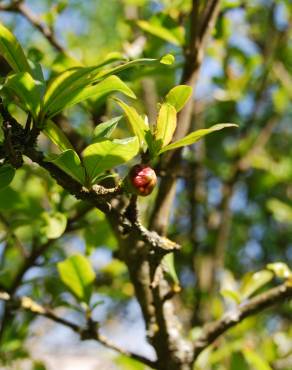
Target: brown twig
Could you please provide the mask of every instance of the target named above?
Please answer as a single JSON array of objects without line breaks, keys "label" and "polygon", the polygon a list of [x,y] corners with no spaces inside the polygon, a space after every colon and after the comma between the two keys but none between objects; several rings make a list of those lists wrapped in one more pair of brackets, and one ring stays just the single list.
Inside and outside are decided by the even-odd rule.
[{"label": "brown twig", "polygon": [[243,303],[231,311],[226,313],[221,319],[213,323],[206,325],[203,329],[203,331],[199,338],[194,342],[194,361],[201,352],[216,340],[219,336],[223,334],[229,329],[240,323],[243,320],[248,317],[264,310],[278,303],[283,303],[287,299],[292,299],[292,285],[287,282],[269,290]]}]

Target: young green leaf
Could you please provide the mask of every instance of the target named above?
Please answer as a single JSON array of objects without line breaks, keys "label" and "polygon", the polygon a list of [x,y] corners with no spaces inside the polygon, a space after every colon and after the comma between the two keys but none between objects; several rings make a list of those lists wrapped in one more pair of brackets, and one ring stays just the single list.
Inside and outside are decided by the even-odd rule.
[{"label": "young green leaf", "polygon": [[161,143],[161,147],[165,147],[172,139],[174,132],[176,128],[177,120],[176,113],[176,109],[171,105],[167,103],[163,103],[160,108],[158,116],[154,135],[156,140],[157,141]]},{"label": "young green leaf", "polygon": [[145,142],[145,136],[147,131],[149,131],[149,127],[148,126],[144,120],[138,113],[135,108],[131,107],[125,103],[118,99],[115,99],[118,104],[123,110],[125,113],[132,133],[138,137],[140,145],[140,147],[142,147],[144,142]]},{"label": "young green leaf", "polygon": [[174,253],[168,253],[163,257],[162,264],[165,271],[169,274],[173,281],[175,283],[179,285],[179,280],[175,269],[174,258]]},{"label": "young green leaf", "polygon": [[272,368],[267,361],[254,350],[251,348],[244,348],[241,350],[247,362],[253,369],[260,370],[272,370]]},{"label": "young green leaf", "polygon": [[273,277],[273,273],[270,271],[266,270],[262,270],[255,273],[247,273],[242,283],[242,285],[240,289],[240,293],[242,298],[245,299],[249,297],[259,289],[270,281],[271,281]]},{"label": "young green leaf", "polygon": [[183,37],[184,36],[180,37],[169,29],[159,24],[152,23],[144,20],[139,20],[135,23],[144,31],[150,33],[150,34],[175,45],[180,46],[183,44]]},{"label": "young green leaf", "polygon": [[15,72],[31,72],[30,67],[21,46],[13,34],[0,22],[0,54],[2,54],[11,67]]},{"label": "young green leaf", "polygon": [[176,111],[179,112],[184,106],[192,95],[192,87],[191,87],[187,85],[178,85],[170,90],[168,94],[166,96],[166,102],[170,104],[175,107]]},{"label": "young green leaf", "polygon": [[120,107],[122,108],[125,113],[131,130],[134,135],[138,137],[140,145],[140,147],[142,147],[144,142],[145,142],[145,135],[149,128],[145,121],[144,120],[138,113],[135,108],[129,106],[125,103],[118,99],[115,99]]},{"label": "young green leaf", "polygon": [[36,81],[32,77],[28,72],[19,72],[21,73],[14,74],[8,77],[6,81],[5,88],[9,89],[16,95],[27,111],[31,113],[33,118],[36,119],[40,109],[40,91]]},{"label": "young green leaf", "polygon": [[47,116],[51,117],[55,115],[59,112],[68,107],[76,104],[89,98],[94,97],[96,100],[107,95],[114,92],[119,92],[124,94],[132,98],[135,98],[135,95],[129,87],[120,79],[116,76],[111,76],[94,85],[91,81],[87,81],[87,84],[80,87],[72,86],[67,90],[65,94],[62,94],[54,99],[54,104],[50,103],[49,107],[46,105],[44,109],[47,111]]},{"label": "young green leaf", "polygon": [[15,175],[15,170],[12,166],[8,164],[5,164],[0,166],[0,190],[3,189],[9,185],[12,181]]},{"label": "young green leaf", "polygon": [[95,130],[94,131],[94,142],[101,140],[105,138],[110,138],[110,137],[112,133],[115,129],[122,116],[118,116],[111,119],[96,126]]},{"label": "young green leaf", "polygon": [[60,237],[64,232],[66,228],[67,224],[67,219],[66,217],[63,213],[57,212],[49,214],[47,213],[43,213],[43,218],[45,222],[45,225],[43,229],[48,239],[56,239]]},{"label": "young green leaf", "polygon": [[267,269],[271,271],[278,277],[284,279],[286,279],[292,276],[292,272],[288,266],[288,265],[282,262],[274,262],[276,263],[271,263],[267,265]]},{"label": "young green leaf", "polygon": [[87,175],[91,182],[95,181],[96,177],[102,173],[130,160],[137,154],[139,149],[139,145],[138,141],[136,137],[120,140],[105,140],[88,146],[82,153],[84,166],[85,166]]},{"label": "young green leaf", "polygon": [[43,133],[56,145],[57,145],[60,150],[63,151],[70,149],[74,150],[74,149],[67,137],[63,132],[53,121],[49,120],[47,120],[43,128]]},{"label": "young green leaf", "polygon": [[68,287],[78,300],[85,302],[89,304],[93,286],[92,285],[95,279],[95,273],[92,267],[90,262],[87,258],[80,254],[75,255],[71,256],[64,261],[57,264],[57,268],[61,279],[64,284]]},{"label": "young green leaf", "polygon": [[193,144],[198,141],[205,136],[215,131],[221,130],[228,127],[237,127],[237,125],[236,124],[228,123],[224,123],[220,124],[217,124],[207,129],[201,129],[193,132],[181,139],[177,141],[166,146],[160,150],[159,154],[171,150],[186,146]]},{"label": "young green leaf", "polygon": [[168,65],[172,65],[175,61],[175,57],[171,54],[167,54],[165,55],[160,59],[160,63],[163,64]]},{"label": "young green leaf", "polygon": [[52,162],[74,179],[82,184],[86,183],[85,182],[85,172],[78,155],[74,150],[70,149],[66,150],[62,153],[60,155],[51,157],[47,159],[48,162]]}]

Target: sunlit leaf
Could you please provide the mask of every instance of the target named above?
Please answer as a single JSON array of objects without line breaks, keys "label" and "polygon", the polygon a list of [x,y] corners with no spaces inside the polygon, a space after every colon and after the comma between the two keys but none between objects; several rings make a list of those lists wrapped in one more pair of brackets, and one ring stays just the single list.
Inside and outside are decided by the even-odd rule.
[{"label": "sunlit leaf", "polygon": [[179,85],[173,88],[172,88],[166,96],[166,102],[170,104],[175,107],[176,111],[179,112],[184,106],[192,95],[192,87],[185,85]]},{"label": "sunlit leaf", "polygon": [[290,277],[291,275],[292,277],[292,272],[289,267],[285,263],[281,262],[274,262],[276,263],[271,263],[267,265],[267,269],[271,270],[277,277],[285,279]]},{"label": "sunlit leaf", "polygon": [[175,45],[179,46],[183,44],[183,39],[182,37],[178,37],[177,34],[176,34],[167,28],[162,26],[163,25],[156,24],[143,20],[139,20],[135,23],[144,31],[150,33],[150,34],[159,38]]},{"label": "sunlit leaf", "polygon": [[128,121],[131,130],[134,135],[138,137],[140,145],[141,147],[145,141],[145,135],[149,128],[145,121],[143,119],[138,113],[134,107],[130,107],[125,103],[118,99],[115,99],[119,105],[123,110],[124,111]]},{"label": "sunlit leaf", "polygon": [[172,278],[173,282],[179,285],[179,280],[175,269],[174,258],[174,253],[168,253],[163,257],[162,264],[164,269],[169,275]]},{"label": "sunlit leaf", "polygon": [[198,141],[205,136],[213,132],[221,130],[228,127],[237,127],[237,125],[236,124],[228,123],[223,123],[221,124],[217,124],[207,129],[201,129],[193,132],[181,139],[162,148],[159,153],[160,154],[164,152],[182,147],[193,144]]},{"label": "sunlit leaf", "polygon": [[47,120],[43,128],[43,132],[53,143],[57,145],[60,150],[64,151],[68,149],[74,149],[67,137],[63,132],[53,121],[49,120]]},{"label": "sunlit leaf", "polygon": [[245,358],[249,365],[251,365],[254,369],[259,370],[272,370],[272,368],[265,359],[254,350],[250,348],[245,348],[241,350]]},{"label": "sunlit leaf", "polygon": [[[124,94],[132,98],[135,98],[135,95],[129,87],[116,76],[111,76],[95,84],[89,79],[81,81],[84,83],[74,83],[70,86],[62,93],[56,97],[53,101],[45,101],[45,105],[44,109],[47,113],[47,117],[52,117],[64,109],[87,99],[93,97],[96,99],[98,99],[107,95],[114,92],[119,92]],[[93,77],[93,82],[95,79]]]},{"label": "sunlit leaf", "polygon": [[160,142],[162,147],[166,146],[172,139],[176,126],[177,121],[175,108],[171,105],[167,103],[163,103],[160,108],[155,129],[155,137],[156,141]]},{"label": "sunlit leaf", "polygon": [[46,224],[45,225],[43,229],[48,239],[56,239],[60,237],[64,232],[66,228],[67,224],[67,219],[65,215],[65,214],[59,212],[55,212],[53,213],[45,213],[43,214],[43,218]]},{"label": "sunlit leaf", "polygon": [[0,54],[2,54],[11,67],[15,72],[31,72],[30,67],[21,46],[13,34],[0,22]]},{"label": "sunlit leaf", "polygon": [[163,64],[168,65],[172,65],[175,61],[175,57],[171,54],[167,54],[165,55],[160,59],[160,63]]},{"label": "sunlit leaf", "polygon": [[271,281],[273,277],[273,273],[270,271],[266,270],[262,270],[255,273],[248,273],[243,280],[242,285],[240,289],[240,293],[243,298],[245,299],[249,297],[259,289],[265,285],[270,281]]},{"label": "sunlit leaf", "polygon": [[64,261],[57,264],[59,274],[62,281],[80,301],[85,301],[83,302],[89,303],[92,291],[92,284],[95,279],[95,273],[88,259],[80,254],[71,256]]},{"label": "sunlit leaf", "polygon": [[275,198],[273,198],[267,201],[267,208],[271,211],[273,215],[278,222],[292,223],[292,207],[285,203]]}]

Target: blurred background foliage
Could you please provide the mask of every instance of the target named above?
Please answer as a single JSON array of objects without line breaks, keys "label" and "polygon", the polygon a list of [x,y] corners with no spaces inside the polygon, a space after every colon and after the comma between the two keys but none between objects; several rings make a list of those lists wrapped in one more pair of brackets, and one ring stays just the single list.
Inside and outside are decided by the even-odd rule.
[{"label": "blurred background foliage", "polygon": [[[178,311],[195,339],[202,321],[218,318],[234,305],[243,284],[255,271],[263,270],[268,263],[281,261],[289,264],[292,258],[292,105],[292,83],[291,2],[287,0],[222,0],[222,7],[200,72],[193,105],[193,129],[207,127],[218,122],[235,122],[240,129],[218,133],[185,150],[182,170],[168,234],[183,246],[182,251],[175,255],[175,266],[182,290],[177,299]],[[118,258],[117,243],[103,215],[95,210],[89,210],[56,184],[45,171],[27,161],[24,167],[19,169],[11,185],[0,192],[0,285],[9,289],[23,267],[25,256],[37,246],[46,244],[57,228],[57,237],[39,258],[36,265],[23,274],[19,292],[82,321],[82,308],[61,281],[56,268],[57,263],[76,253],[87,254],[96,273],[92,306],[96,303],[93,313],[111,333],[111,328],[124,322],[119,338],[122,343],[133,324],[131,317],[139,323],[139,340],[135,331],[126,340],[129,347],[150,351],[145,342],[142,321],[125,265]],[[20,14],[1,12],[0,18],[15,34],[31,59],[42,63],[47,78],[77,63],[88,65],[96,64],[112,52],[119,52],[131,58],[144,57],[158,58],[167,53],[172,53],[176,59],[174,66],[153,69],[141,67],[123,72],[122,79],[138,94],[137,109],[154,121],[158,104],[169,90],[180,81],[185,40],[189,37],[188,16],[191,4],[189,0],[160,0],[34,1],[24,2],[49,27],[53,29],[58,41],[69,53],[65,56],[55,50],[42,35]],[[286,304],[243,322],[201,354],[195,369],[265,370],[272,369],[290,370],[292,366],[291,304]],[[16,360],[31,358],[28,369],[45,369],[48,364],[38,361],[38,354],[30,343],[38,333],[31,314],[23,313],[7,318],[7,324],[1,334],[0,359],[4,369],[22,368]],[[91,101],[66,110],[63,119],[76,129],[76,143],[80,136],[89,142],[96,124],[121,113],[111,99],[101,102]],[[100,364],[99,368],[136,369],[145,367],[118,355],[111,365]],[[143,220],[147,222],[156,193],[139,202]],[[53,151],[57,149],[42,136],[40,144],[44,150]],[[116,132],[117,138],[125,135],[126,125],[122,124]],[[14,107],[14,115],[23,119],[21,111]],[[85,214],[79,220],[73,218],[80,212]],[[47,325],[46,321],[37,320],[38,325]],[[54,343],[54,330],[51,334]]]}]

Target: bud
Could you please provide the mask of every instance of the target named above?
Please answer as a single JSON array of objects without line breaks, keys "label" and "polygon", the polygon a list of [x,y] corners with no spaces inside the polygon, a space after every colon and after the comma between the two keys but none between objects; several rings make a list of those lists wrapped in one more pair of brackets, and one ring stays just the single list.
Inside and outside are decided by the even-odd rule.
[{"label": "bud", "polygon": [[141,165],[135,165],[130,171],[127,177],[127,184],[129,184],[129,189],[130,187],[131,191],[138,195],[145,196],[149,195],[153,190],[157,182],[157,179],[155,171],[150,167],[148,165],[144,165],[140,164]]}]

